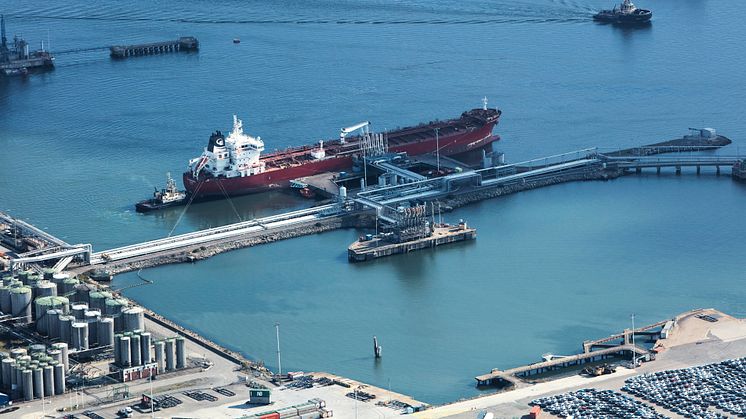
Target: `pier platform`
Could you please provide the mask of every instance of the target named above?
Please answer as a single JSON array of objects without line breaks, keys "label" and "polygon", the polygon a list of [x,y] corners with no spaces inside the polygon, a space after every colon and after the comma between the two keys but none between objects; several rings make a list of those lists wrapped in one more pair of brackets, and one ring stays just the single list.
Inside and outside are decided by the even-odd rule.
[{"label": "pier platform", "polygon": [[159,54],[171,52],[190,51],[195,51],[199,49],[199,41],[194,37],[189,36],[185,37],[181,37],[176,40],[142,44],[110,46],[110,57],[119,59],[136,56]]},{"label": "pier platform", "polygon": [[392,243],[387,241],[383,238],[372,238],[369,240],[358,240],[348,247],[348,260],[351,262],[362,262],[393,255],[407,253],[419,250],[457,242],[476,239],[476,229],[470,228],[465,223],[453,226],[445,224],[434,227],[432,235],[410,241],[398,243]]}]

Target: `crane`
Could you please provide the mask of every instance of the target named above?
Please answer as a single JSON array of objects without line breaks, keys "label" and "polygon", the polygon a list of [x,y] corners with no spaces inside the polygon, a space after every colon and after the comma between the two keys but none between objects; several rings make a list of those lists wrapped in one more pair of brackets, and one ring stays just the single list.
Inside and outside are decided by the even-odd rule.
[{"label": "crane", "polygon": [[[370,125],[370,121],[365,121],[345,128],[341,128],[340,133],[340,144],[345,144],[345,137],[350,133],[356,130],[367,127]],[[366,131],[368,130],[363,130]]]}]

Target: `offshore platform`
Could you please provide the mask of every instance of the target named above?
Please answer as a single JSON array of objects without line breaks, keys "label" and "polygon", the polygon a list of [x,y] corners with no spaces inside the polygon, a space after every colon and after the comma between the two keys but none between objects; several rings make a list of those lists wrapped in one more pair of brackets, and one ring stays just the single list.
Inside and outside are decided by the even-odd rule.
[{"label": "offshore platform", "polygon": [[10,76],[25,75],[30,71],[50,69],[54,67],[54,58],[50,52],[45,50],[43,40],[40,50],[30,52],[29,45],[25,40],[16,35],[14,36],[12,45],[9,46],[6,34],[6,30],[4,16],[0,14],[0,75]]}]

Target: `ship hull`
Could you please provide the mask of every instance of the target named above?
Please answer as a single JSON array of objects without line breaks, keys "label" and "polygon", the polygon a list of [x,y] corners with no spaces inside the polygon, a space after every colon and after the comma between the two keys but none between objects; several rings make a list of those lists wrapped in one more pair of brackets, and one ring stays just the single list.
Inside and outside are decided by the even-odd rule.
[{"label": "ship hull", "polygon": [[[274,170],[252,176],[228,178],[222,177],[208,177],[195,179],[189,171],[183,174],[184,189],[196,199],[212,199],[221,197],[242,195],[266,191],[271,189],[286,188],[290,187],[290,180],[326,172],[349,170],[352,166],[352,156],[336,157],[332,156],[297,166]],[[499,140],[499,136],[493,136],[492,132],[495,122],[490,122],[477,129],[437,138],[433,137],[388,148],[390,152],[404,152],[413,156],[432,153],[438,148],[442,155],[455,155],[483,148],[493,142]]]}]

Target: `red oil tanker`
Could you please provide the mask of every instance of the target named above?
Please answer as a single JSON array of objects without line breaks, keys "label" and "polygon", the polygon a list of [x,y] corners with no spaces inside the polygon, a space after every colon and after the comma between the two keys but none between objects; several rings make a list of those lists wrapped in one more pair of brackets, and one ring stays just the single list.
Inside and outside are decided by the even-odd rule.
[{"label": "red oil tanker", "polygon": [[[342,130],[339,139],[263,154],[265,144],[261,139],[244,133],[241,120],[234,116],[233,130],[226,136],[218,130],[211,135],[207,146],[202,155],[189,161],[189,168],[182,176],[187,193],[195,199],[205,199],[248,194],[275,188],[289,188],[290,180],[326,172],[350,170],[355,155],[364,155],[371,146],[391,152],[405,152],[413,156],[436,152],[436,146],[442,155],[455,155],[483,148],[500,138],[492,134],[493,128],[498,122],[501,113],[498,109],[488,108],[485,99],[483,108],[473,109],[462,113],[460,117],[445,121],[437,121],[387,132],[382,135],[368,133],[369,122],[364,122]],[[348,134],[359,129],[364,130],[361,135],[347,138]]]}]

